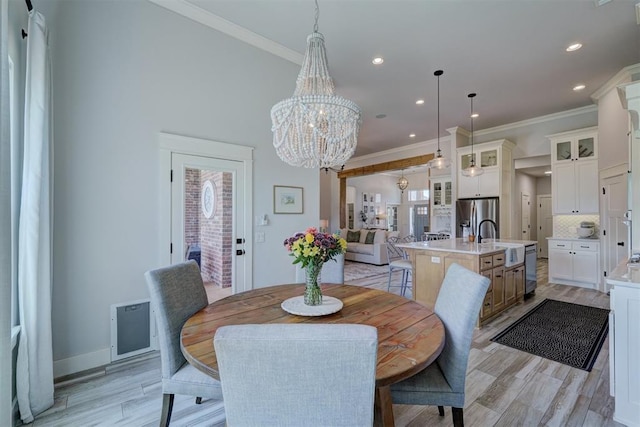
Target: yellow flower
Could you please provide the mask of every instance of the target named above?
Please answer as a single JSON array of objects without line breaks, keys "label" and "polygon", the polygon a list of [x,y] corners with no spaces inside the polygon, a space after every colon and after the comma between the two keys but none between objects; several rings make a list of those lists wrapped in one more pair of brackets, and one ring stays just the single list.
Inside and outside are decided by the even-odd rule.
[{"label": "yellow flower", "polygon": [[308,243],[312,243],[314,241],[315,237],[313,234],[309,233],[307,233],[305,237],[306,242]]},{"label": "yellow flower", "polygon": [[341,238],[339,238],[338,242],[343,252],[346,251],[347,245],[347,243],[345,239]]}]

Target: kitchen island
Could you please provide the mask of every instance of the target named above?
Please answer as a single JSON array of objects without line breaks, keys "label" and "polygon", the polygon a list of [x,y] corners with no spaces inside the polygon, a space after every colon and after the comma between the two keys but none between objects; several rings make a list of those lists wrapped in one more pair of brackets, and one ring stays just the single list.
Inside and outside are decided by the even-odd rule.
[{"label": "kitchen island", "polygon": [[448,267],[453,263],[457,263],[468,269],[488,277],[491,281],[487,294],[483,303],[478,322],[479,326],[497,315],[505,309],[524,299],[525,287],[524,246],[536,243],[531,241],[497,239],[487,239],[481,243],[464,241],[459,238],[446,240],[396,244],[407,252],[412,263],[412,291],[413,299],[433,309],[443,280]]},{"label": "kitchen island", "polygon": [[612,419],[629,427],[640,427],[640,401],[638,397],[640,393],[640,340],[640,279],[640,265],[637,261],[638,257],[634,257],[631,262],[624,261],[616,267],[606,281],[610,288],[609,342],[610,380],[610,394],[615,397],[615,410]]}]

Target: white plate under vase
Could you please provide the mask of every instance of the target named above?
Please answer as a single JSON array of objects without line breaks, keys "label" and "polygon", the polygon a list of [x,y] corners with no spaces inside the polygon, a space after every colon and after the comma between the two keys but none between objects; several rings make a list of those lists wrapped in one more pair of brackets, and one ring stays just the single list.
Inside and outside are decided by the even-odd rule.
[{"label": "white plate under vase", "polygon": [[342,301],[334,297],[322,295],[322,304],[313,306],[304,304],[304,296],[298,296],[287,299],[281,303],[281,308],[291,314],[302,316],[322,316],[335,313],[341,310],[343,306]]}]

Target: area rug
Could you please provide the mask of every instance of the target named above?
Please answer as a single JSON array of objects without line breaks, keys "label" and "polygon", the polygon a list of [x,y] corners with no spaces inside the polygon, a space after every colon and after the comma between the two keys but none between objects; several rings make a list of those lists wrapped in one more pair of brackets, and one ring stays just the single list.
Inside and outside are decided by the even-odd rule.
[{"label": "area rug", "polygon": [[389,269],[388,265],[384,265],[380,266],[369,264],[357,262],[349,261],[345,261],[344,272],[344,279],[346,284],[351,281],[383,274],[388,274]]},{"label": "area rug", "polygon": [[608,332],[608,318],[609,310],[600,308],[559,301],[550,299],[546,299],[504,330],[490,340],[504,345],[555,361],[587,371],[591,370]]}]

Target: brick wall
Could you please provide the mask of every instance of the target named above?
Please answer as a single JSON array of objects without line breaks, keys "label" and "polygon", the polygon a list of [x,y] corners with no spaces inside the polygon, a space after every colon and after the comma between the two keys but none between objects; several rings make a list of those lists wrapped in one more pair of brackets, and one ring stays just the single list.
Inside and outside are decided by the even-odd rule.
[{"label": "brick wall", "polygon": [[201,270],[204,280],[215,284],[221,287],[230,287],[232,283],[232,249],[233,245],[232,226],[232,174],[219,172],[207,171],[202,170],[200,178],[200,189],[207,179],[211,181],[214,187],[215,199],[215,206],[213,215],[206,219],[199,209],[201,253]]},{"label": "brick wall", "polygon": [[200,169],[185,169],[185,228],[184,232],[185,244],[185,250],[187,250],[190,244],[200,244],[200,225],[201,205],[201,188]]}]

